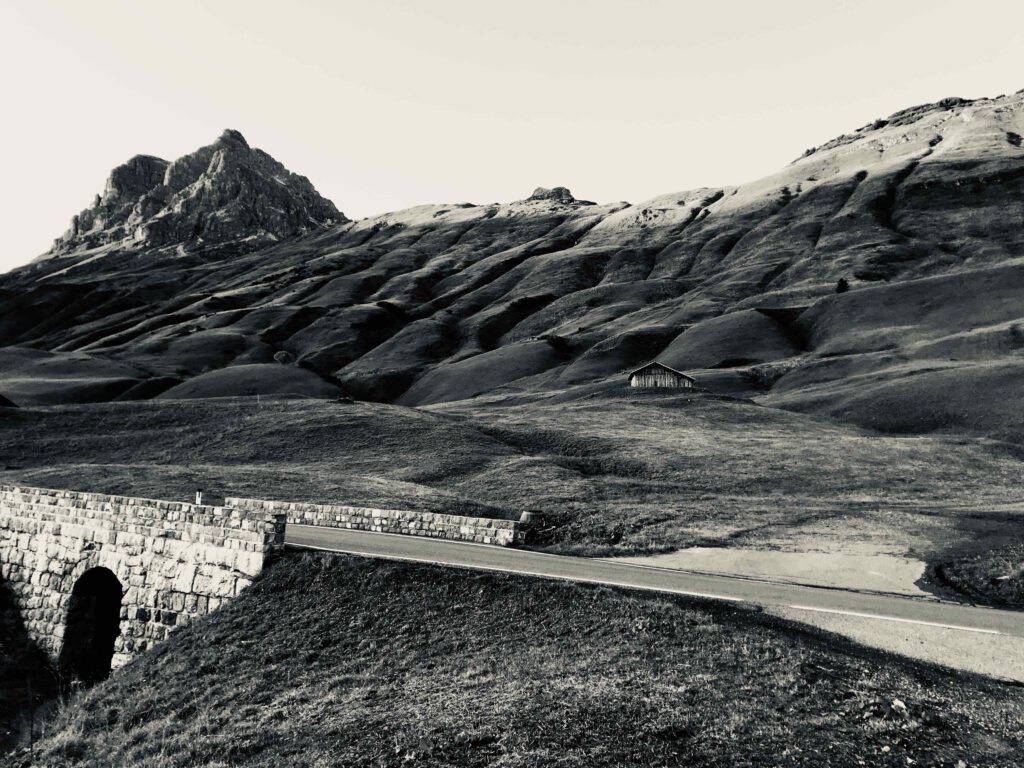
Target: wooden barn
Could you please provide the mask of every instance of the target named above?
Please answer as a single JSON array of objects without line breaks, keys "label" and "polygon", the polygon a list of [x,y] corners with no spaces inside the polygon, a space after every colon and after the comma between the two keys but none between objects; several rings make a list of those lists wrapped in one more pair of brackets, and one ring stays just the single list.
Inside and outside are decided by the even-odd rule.
[{"label": "wooden barn", "polygon": [[658,388],[691,388],[695,386],[695,379],[670,367],[655,361],[647,364],[633,371],[629,375],[628,380],[631,387]]}]

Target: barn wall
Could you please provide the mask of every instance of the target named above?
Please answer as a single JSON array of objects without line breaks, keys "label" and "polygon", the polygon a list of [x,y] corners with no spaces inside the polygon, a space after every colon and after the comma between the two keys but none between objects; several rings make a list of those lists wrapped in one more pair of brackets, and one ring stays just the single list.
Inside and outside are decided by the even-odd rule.
[{"label": "barn wall", "polygon": [[633,376],[630,380],[631,386],[636,387],[692,387],[692,383],[684,377],[678,375],[666,370],[659,370],[655,369]]}]

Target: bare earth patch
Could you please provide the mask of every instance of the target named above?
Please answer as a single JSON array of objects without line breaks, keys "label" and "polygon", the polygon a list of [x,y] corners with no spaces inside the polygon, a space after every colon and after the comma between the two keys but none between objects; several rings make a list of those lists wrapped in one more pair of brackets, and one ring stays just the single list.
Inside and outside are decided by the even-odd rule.
[{"label": "bare earth patch", "polygon": [[884,554],[860,554],[833,552],[759,550],[755,549],[696,547],[659,555],[615,558],[616,561],[666,568],[735,575],[772,581],[825,586],[862,591],[884,592],[908,595],[927,595],[915,584],[925,573],[926,563],[915,559]]}]

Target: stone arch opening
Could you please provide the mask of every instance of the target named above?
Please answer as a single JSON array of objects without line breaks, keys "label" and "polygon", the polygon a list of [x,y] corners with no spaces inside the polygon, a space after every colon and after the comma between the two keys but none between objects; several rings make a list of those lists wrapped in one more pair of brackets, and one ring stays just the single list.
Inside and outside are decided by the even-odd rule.
[{"label": "stone arch opening", "polygon": [[123,592],[121,583],[112,571],[103,567],[95,567],[86,571],[75,583],[68,606],[63,642],[58,665],[62,677],[66,682],[77,681],[90,685],[106,678],[110,674],[115,642],[120,633],[120,617]]}]

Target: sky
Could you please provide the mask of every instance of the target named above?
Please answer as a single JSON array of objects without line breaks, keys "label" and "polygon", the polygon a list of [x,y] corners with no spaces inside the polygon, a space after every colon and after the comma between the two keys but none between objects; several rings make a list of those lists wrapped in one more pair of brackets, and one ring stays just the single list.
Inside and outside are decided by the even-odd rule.
[{"label": "sky", "polygon": [[137,153],[174,159],[215,140],[225,128],[234,128],[292,170],[305,176],[352,219],[426,203],[505,202],[527,197],[536,186],[568,186],[579,199],[635,202],[677,190],[742,183],[769,174],[817,144],[902,108],[951,96],[995,96],[1024,88],[1024,4],[1018,0],[859,0],[688,1],[674,0],[361,1],[161,0],[0,0],[0,63],[4,106],[0,127],[4,182],[0,187],[0,272],[40,255],[102,188],[111,169]]}]

